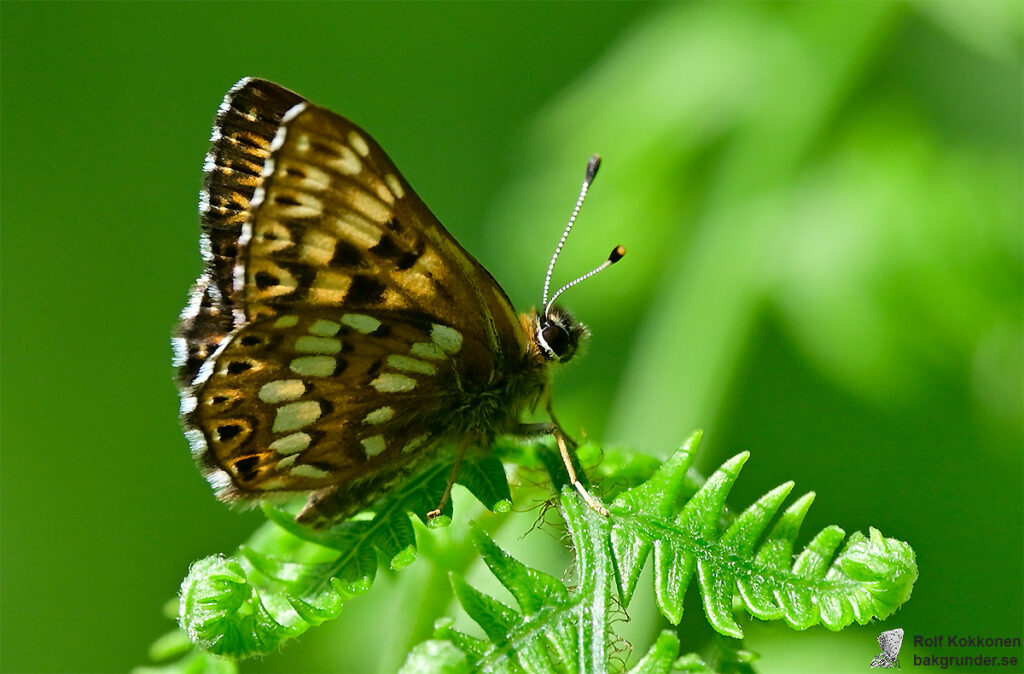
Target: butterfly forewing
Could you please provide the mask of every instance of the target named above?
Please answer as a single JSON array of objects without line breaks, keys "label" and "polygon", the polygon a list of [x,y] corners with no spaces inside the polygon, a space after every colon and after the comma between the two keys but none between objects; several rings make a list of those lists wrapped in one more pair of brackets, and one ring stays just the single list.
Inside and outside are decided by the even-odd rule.
[{"label": "butterfly forewing", "polygon": [[246,316],[250,319],[298,304],[427,312],[443,323],[478,337],[496,358],[523,354],[526,345],[510,302],[486,271],[448,234],[369,135],[349,121],[325,109],[305,103],[289,111],[275,138],[267,172],[257,196],[250,222],[242,229],[243,265],[236,273],[235,287],[244,291]]},{"label": "butterfly forewing", "polygon": [[264,168],[283,116],[303,99],[295,94],[272,83],[242,80],[228,93],[218,113],[211,140],[212,145],[205,162],[206,177],[200,200],[202,231],[201,247],[206,268],[192,289],[190,302],[182,314],[182,321],[176,332],[175,345],[179,384],[184,385],[191,383],[203,362],[235,326],[233,311],[237,306],[233,281],[238,261],[240,235],[250,213],[251,200],[262,179]]},{"label": "butterfly forewing", "polygon": [[904,632],[902,628],[885,631],[880,634],[877,640],[884,654],[892,658],[896,658],[898,656],[902,643]]}]

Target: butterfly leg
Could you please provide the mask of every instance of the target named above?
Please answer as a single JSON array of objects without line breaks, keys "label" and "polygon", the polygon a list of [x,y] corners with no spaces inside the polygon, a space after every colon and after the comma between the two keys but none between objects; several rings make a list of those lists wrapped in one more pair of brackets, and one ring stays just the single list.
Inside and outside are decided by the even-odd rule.
[{"label": "butterfly leg", "polygon": [[555,437],[557,443],[571,483],[589,507],[604,517],[610,517],[609,511],[595,499],[577,477],[573,461],[573,456],[566,444],[567,439],[575,452],[576,444],[568,434],[564,432],[562,428],[554,414],[551,398],[549,394],[546,401],[546,410],[551,421],[549,432]]},{"label": "butterfly leg", "polygon": [[448,502],[454,484],[457,478],[463,459],[468,448],[474,438],[474,434],[469,434],[461,442],[444,492],[440,502],[437,508],[428,512],[426,515],[428,521],[440,516]]},{"label": "butterfly leg", "polygon": [[573,464],[570,454],[565,441],[565,436],[557,424],[552,432],[556,440],[571,483],[589,507],[604,517],[610,517],[610,512],[594,498],[578,479]]}]

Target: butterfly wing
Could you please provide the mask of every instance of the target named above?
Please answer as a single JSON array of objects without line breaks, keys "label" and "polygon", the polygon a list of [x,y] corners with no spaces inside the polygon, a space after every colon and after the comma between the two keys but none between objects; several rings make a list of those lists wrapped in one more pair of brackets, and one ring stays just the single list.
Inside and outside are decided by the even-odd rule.
[{"label": "butterfly wing", "polygon": [[234,311],[238,304],[234,289],[234,276],[239,257],[239,240],[244,224],[250,216],[250,204],[260,184],[270,149],[284,115],[303,99],[299,96],[266,81],[255,87],[250,80],[241,80],[227,95],[218,112],[211,139],[212,146],[205,160],[206,181],[200,195],[201,248],[205,269],[190,292],[190,301],[183,311],[173,340],[179,385],[186,387],[193,381],[200,367],[235,326]]},{"label": "butterfly wing", "polygon": [[422,454],[419,450],[460,429],[451,423],[458,375],[457,357],[464,345],[454,330],[426,318],[392,311],[342,312],[323,310],[255,319],[231,334],[219,350],[200,371],[192,397],[186,399],[185,417],[194,445],[211,480],[225,498],[242,497],[277,491],[310,491],[359,482],[379,474],[406,474]]},{"label": "butterfly wing", "polygon": [[249,78],[238,83],[224,99],[213,136],[214,146],[207,158],[207,180],[201,199],[207,269],[194,288],[176,339],[180,382],[186,386],[228,330],[256,317],[298,305],[411,310],[427,313],[485,346],[481,352],[464,355],[468,370],[483,378],[526,353],[526,340],[510,301],[488,272],[445,230],[371,136],[348,120],[268,81]]},{"label": "butterfly wing", "polygon": [[254,497],[277,491],[322,491],[393,479],[408,471],[424,453],[419,450],[460,432],[457,393],[498,380],[525,358],[527,340],[508,298],[490,275],[448,234],[369,135],[345,119],[271,83],[244,79],[227,95],[219,116],[202,204],[206,270],[194,288],[176,339],[183,417],[193,449],[222,498]]},{"label": "butterfly wing", "polygon": [[880,654],[875,656],[871,662],[870,667],[875,668],[892,668],[896,665],[894,663],[886,658],[885,654]]},{"label": "butterfly wing", "polygon": [[903,628],[898,628],[892,630],[886,631],[880,634],[877,640],[884,654],[893,660],[898,657],[904,634]]},{"label": "butterfly wing", "polygon": [[236,271],[235,288],[244,291],[247,319],[267,309],[299,303],[351,308],[381,308],[424,312],[486,345],[495,359],[514,358],[525,351],[525,339],[510,301],[488,272],[444,229],[371,136],[351,122],[330,111],[304,102],[292,108],[286,115],[272,145],[271,164],[257,193],[252,216],[242,231],[242,265]]}]

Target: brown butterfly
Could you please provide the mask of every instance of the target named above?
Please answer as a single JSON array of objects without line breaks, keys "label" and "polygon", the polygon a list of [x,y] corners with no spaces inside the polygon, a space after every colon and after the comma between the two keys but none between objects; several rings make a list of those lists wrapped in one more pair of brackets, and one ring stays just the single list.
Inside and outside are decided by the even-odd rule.
[{"label": "brown butterfly", "polygon": [[[228,92],[216,118],[200,202],[204,271],[193,287],[173,340],[185,431],[197,459],[221,500],[233,501],[309,492],[309,501],[296,519],[318,526],[354,514],[447,448],[457,448],[455,467],[436,516],[444,508],[462,456],[471,447],[486,448],[496,435],[555,431],[574,484],[599,509],[575,478],[558,425],[523,425],[520,414],[547,398],[548,364],[570,360],[587,330],[546,296],[552,269],[600,162],[592,158],[578,203],[549,267],[542,310],[518,315],[497,282],[440,224],[371,136],[348,120],[270,82],[246,78]],[[620,245],[603,265],[554,294],[616,262],[626,252]]]}]

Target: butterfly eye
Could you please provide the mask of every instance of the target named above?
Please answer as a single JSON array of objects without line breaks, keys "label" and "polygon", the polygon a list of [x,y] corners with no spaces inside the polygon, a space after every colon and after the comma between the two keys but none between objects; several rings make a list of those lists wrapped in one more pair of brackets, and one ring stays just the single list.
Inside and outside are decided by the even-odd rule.
[{"label": "butterfly eye", "polygon": [[560,360],[570,352],[570,336],[560,325],[550,324],[540,330],[540,341],[545,345],[552,355],[554,359]]}]

